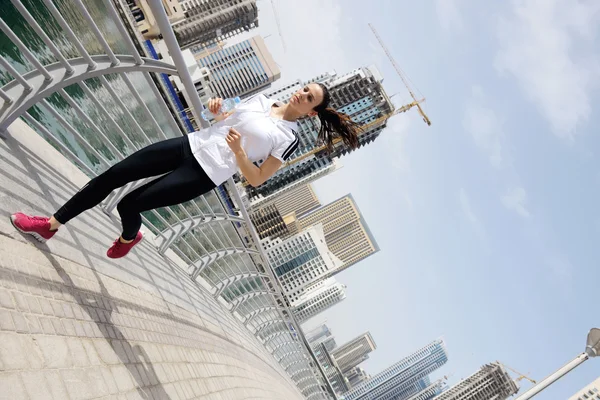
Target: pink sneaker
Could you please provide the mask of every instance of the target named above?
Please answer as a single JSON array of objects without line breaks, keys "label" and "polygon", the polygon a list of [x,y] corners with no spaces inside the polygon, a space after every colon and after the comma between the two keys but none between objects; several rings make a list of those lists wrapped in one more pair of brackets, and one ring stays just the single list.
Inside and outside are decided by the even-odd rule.
[{"label": "pink sneaker", "polygon": [[12,223],[15,228],[22,233],[31,235],[42,243],[54,236],[57,230],[51,231],[50,228],[49,218],[37,216],[29,216],[20,212],[17,212],[10,217]]},{"label": "pink sneaker", "polygon": [[138,243],[143,239],[143,235],[141,231],[139,231],[136,236],[136,237],[132,242],[128,243],[123,243],[117,238],[113,244],[106,253],[109,258],[119,258],[123,257],[128,254],[129,251]]}]

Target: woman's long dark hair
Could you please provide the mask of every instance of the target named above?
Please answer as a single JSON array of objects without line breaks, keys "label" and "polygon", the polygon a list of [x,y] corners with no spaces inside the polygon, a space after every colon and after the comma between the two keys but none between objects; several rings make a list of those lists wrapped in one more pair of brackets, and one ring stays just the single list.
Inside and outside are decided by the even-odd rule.
[{"label": "woman's long dark hair", "polygon": [[321,124],[318,136],[318,141],[327,147],[330,152],[333,148],[335,139],[340,137],[344,144],[352,149],[356,149],[359,145],[358,136],[360,129],[360,125],[353,121],[348,115],[339,112],[329,106],[331,99],[329,91],[325,85],[318,83],[323,92],[323,101],[318,106],[314,107],[314,111],[316,111]]}]

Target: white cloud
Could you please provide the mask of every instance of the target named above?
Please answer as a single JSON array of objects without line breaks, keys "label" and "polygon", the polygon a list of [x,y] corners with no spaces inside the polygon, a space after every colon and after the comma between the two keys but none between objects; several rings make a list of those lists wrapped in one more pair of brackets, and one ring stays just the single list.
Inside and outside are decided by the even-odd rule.
[{"label": "white cloud", "polygon": [[503,196],[501,200],[503,205],[508,209],[514,211],[524,218],[528,218],[531,216],[530,212],[526,209],[527,201],[527,194],[524,188],[520,187],[516,187],[511,189],[507,194]]},{"label": "white cloud", "polygon": [[459,201],[463,212],[467,219],[470,223],[475,231],[475,232],[481,239],[485,238],[485,231],[483,226],[481,222],[474,212],[471,205],[470,199],[464,188],[461,188],[458,194]]},{"label": "white cloud", "polygon": [[501,124],[495,112],[490,108],[484,106],[485,100],[485,95],[482,88],[478,86],[473,86],[471,99],[468,101],[463,119],[463,125],[466,131],[470,133],[478,147],[486,153],[492,166],[498,169],[502,168],[505,163],[502,147],[501,139],[502,135]]},{"label": "white cloud", "polygon": [[576,136],[578,127],[587,121],[591,112],[590,96],[600,73],[600,66],[595,38],[600,22],[600,1],[554,0],[513,0],[510,18],[501,18],[498,25],[497,33],[500,49],[496,56],[495,65],[500,72],[508,72],[514,76],[528,97],[538,108],[551,125],[554,133],[559,137],[571,140]]},{"label": "white cloud", "polygon": [[438,18],[443,29],[448,30],[462,30],[464,26],[459,4],[463,0],[436,0],[435,6]]}]

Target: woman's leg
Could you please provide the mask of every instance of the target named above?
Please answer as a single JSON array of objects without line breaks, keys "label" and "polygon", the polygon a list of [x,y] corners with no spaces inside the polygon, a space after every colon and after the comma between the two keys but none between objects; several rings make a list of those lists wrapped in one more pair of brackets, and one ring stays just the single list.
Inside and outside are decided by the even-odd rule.
[{"label": "woman's leg", "polygon": [[122,221],[123,229],[121,237],[116,240],[112,247],[108,250],[107,255],[112,258],[119,258],[127,254],[132,247],[140,241],[142,237],[139,231],[142,222],[140,213],[157,208],[179,204],[194,199],[216,187],[200,166],[194,157],[190,156],[175,170],[160,178],[148,183],[125,196],[117,206]]},{"label": "woman's leg", "polygon": [[113,190],[135,180],[167,173],[177,168],[184,160],[192,155],[188,139],[185,135],[178,138],[170,139],[153,144],[138,151],[110,168],[104,173],[93,179],[69,200],[50,218],[38,216],[32,216],[19,212],[12,214],[10,218],[15,228],[23,233],[30,234],[42,242],[53,237],[60,225],[69,221],[84,211],[98,204]]},{"label": "woman's leg", "polygon": [[179,204],[197,197],[216,187],[193,157],[188,157],[180,167],[166,175],[137,189],[125,196],[117,206],[123,226],[122,239],[127,240],[132,240],[138,232],[141,225],[141,212],[167,206]]},{"label": "woman's leg", "polygon": [[[94,178],[69,200],[53,215],[53,219],[59,224],[64,224],[84,211],[94,207],[107,197],[113,190],[133,181],[166,173],[177,168],[186,157],[190,154],[188,137],[183,136],[178,138],[170,139],[155,143],[139,150],[113,166],[100,175]],[[54,221],[50,220],[51,226]]]}]

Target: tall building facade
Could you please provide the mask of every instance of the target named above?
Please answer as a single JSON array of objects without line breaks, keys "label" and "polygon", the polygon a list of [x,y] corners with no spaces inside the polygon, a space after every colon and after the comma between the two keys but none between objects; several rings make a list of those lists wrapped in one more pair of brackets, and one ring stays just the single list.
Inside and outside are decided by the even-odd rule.
[{"label": "tall building facade", "polygon": [[366,332],[344,344],[332,351],[331,355],[336,361],[342,372],[346,373],[367,359],[369,354],[376,349],[376,345],[370,333]]},{"label": "tall building facade", "polygon": [[292,309],[295,316],[299,323],[304,322],[311,318],[328,309],[346,298],[345,290],[346,286],[336,281],[335,278],[329,278],[322,281],[322,285],[315,289],[306,291],[295,301],[296,305]]},{"label": "tall building facade", "polygon": [[371,378],[370,374],[368,374],[362,367],[358,366],[353,368],[345,374],[346,379],[347,378],[350,388],[355,387],[361,383]]},{"label": "tall building facade", "polygon": [[229,46],[198,59],[198,63],[211,71],[211,89],[219,98],[248,97],[268,87],[281,76],[280,70],[266,46],[262,37],[258,35],[239,43]]},{"label": "tall building facade", "polygon": [[331,330],[324,322],[316,327],[309,331],[304,332],[305,336],[310,345],[316,344],[320,342],[329,337],[333,337]]},{"label": "tall building facade", "polygon": [[445,379],[440,379],[430,384],[428,379],[427,381],[427,385],[423,386],[423,389],[416,394],[405,400],[432,400],[438,395],[443,392],[446,387],[446,383]]},{"label": "tall building facade", "polygon": [[[273,198],[273,200],[263,204],[273,204],[282,215],[286,215],[291,213],[295,213],[299,217],[318,208],[321,204],[311,184],[302,184]],[[252,204],[250,208],[254,209],[256,205]]]},{"label": "tall building facade", "polygon": [[255,210],[250,213],[250,218],[261,240],[262,239],[269,238],[273,239],[281,237],[285,237],[288,235],[289,231],[288,227],[276,206],[273,204],[267,205]]},{"label": "tall building facade", "polygon": [[184,49],[193,46],[214,42],[249,30],[258,26],[258,11],[255,0],[184,0],[180,2],[182,10],[186,18],[173,26],[176,35],[180,46]]},{"label": "tall building facade", "polygon": [[519,387],[501,364],[496,363],[492,363],[483,366],[480,370],[447,390],[433,399],[437,400],[505,400],[518,392]]},{"label": "tall building facade", "polygon": [[[357,69],[347,74],[340,76],[334,73],[326,73],[307,82],[296,81],[292,84],[266,94],[282,101],[288,101],[291,93],[312,81],[324,83],[329,89],[332,98],[331,107],[350,115],[355,122],[366,124],[393,111],[394,107],[382,86],[383,79],[377,68],[371,66]],[[300,161],[284,166],[272,177],[268,181],[256,188],[248,187],[248,196],[252,200],[271,195],[292,184],[329,167],[335,159],[348,152],[342,148],[337,148],[330,154],[324,150],[313,152],[317,146],[317,138],[320,125],[317,117],[300,119],[298,132],[299,144],[291,159],[309,153],[313,153]],[[361,146],[371,142],[379,135],[382,129],[387,125],[386,121],[371,127],[358,138]]]},{"label": "tall building facade", "polygon": [[331,252],[343,262],[343,266],[332,273],[337,273],[345,269],[380,250],[376,241],[351,194],[349,194],[298,219],[301,230],[317,224],[322,224],[327,245]]},{"label": "tall building facade", "polygon": [[278,238],[285,239],[300,232],[301,228],[298,217],[316,209],[321,205],[319,200],[310,184],[305,184],[274,197],[273,201],[265,202],[250,207],[250,217],[261,239],[269,238],[274,239]]},{"label": "tall building facade", "polygon": [[[147,0],[127,0],[126,2],[135,21],[136,28],[145,39],[154,39],[159,37],[160,31],[153,13],[148,4]],[[186,17],[178,0],[162,0],[162,4],[170,23],[173,24],[180,22]]]},{"label": "tall building facade", "polygon": [[328,341],[324,341],[313,346],[311,346],[316,358],[332,386],[335,392],[339,395],[343,394],[349,390],[349,385],[342,372],[336,364],[335,360],[330,356],[330,351],[327,347]]},{"label": "tall building facade", "polygon": [[366,381],[353,388],[344,394],[345,400],[393,400],[400,399],[405,400],[417,394],[421,391],[422,379],[426,377],[431,373],[439,368],[447,362],[448,358],[444,342],[441,340],[436,340]]},{"label": "tall building facade", "polygon": [[301,300],[301,296],[312,286],[331,271],[340,267],[342,263],[329,249],[326,244],[322,225],[317,224],[285,240],[277,242],[274,246],[267,246],[267,256],[275,274],[279,279],[285,295],[292,306],[297,306]]},{"label": "tall building facade", "polygon": [[585,387],[569,398],[568,400],[600,400],[600,377]]},{"label": "tall building facade", "polygon": [[330,352],[337,347],[337,344],[334,337],[332,336],[333,337],[329,337],[323,340],[321,343],[323,346],[323,348]]}]

